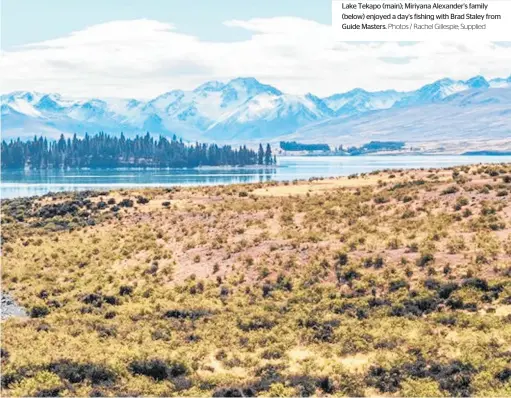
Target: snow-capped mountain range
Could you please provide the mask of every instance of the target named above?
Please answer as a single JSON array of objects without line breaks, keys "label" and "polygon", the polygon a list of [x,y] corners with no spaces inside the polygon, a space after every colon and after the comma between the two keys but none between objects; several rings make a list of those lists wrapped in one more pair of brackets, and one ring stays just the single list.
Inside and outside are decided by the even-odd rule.
[{"label": "snow-capped mountain range", "polygon": [[[41,134],[53,137],[60,135],[92,133],[103,131],[113,134],[123,132],[128,135],[150,132],[154,134],[177,135],[186,140],[218,141],[225,142],[277,141],[283,137],[314,141],[323,140],[330,143],[358,142],[362,140],[397,138],[412,142],[430,141],[426,138],[433,135],[438,138],[439,128],[443,121],[449,120],[449,129],[459,131],[472,131],[471,135],[479,136],[473,127],[490,115],[492,122],[484,125],[484,134],[491,138],[511,138],[511,77],[487,80],[480,75],[465,81],[444,79],[424,86],[416,91],[400,92],[392,90],[371,92],[358,88],[348,92],[321,98],[312,94],[300,95],[286,94],[274,87],[263,84],[253,78],[238,78],[225,83],[214,81],[208,82],[191,91],[173,90],[148,101],[132,99],[86,99],[66,98],[58,94],[48,94],[33,92],[15,92],[1,96],[2,138],[26,138]],[[440,128],[440,134],[444,140],[455,136],[445,136]],[[453,114],[458,115],[457,120],[452,120]]]},{"label": "snow-capped mountain range", "polygon": [[389,109],[363,113],[359,115],[343,118],[334,118],[304,127],[281,139],[288,141],[310,142],[309,137],[314,137],[314,142],[339,142],[347,146],[356,146],[372,141],[404,141],[409,147],[453,153],[461,153],[472,150],[486,150],[511,151],[511,88],[492,88],[483,90],[468,89],[448,96],[443,99],[418,106],[395,106]]}]

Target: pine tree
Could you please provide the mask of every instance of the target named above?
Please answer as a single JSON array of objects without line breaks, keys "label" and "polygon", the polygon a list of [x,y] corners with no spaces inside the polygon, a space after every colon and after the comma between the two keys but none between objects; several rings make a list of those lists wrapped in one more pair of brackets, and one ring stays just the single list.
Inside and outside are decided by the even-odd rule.
[{"label": "pine tree", "polygon": [[264,151],[262,144],[259,144],[258,155],[258,163],[259,165],[263,165],[264,159],[265,154]]},{"label": "pine tree", "polygon": [[264,161],[265,165],[271,165],[273,160],[272,155],[271,147],[268,143],[266,147],[265,157]]}]

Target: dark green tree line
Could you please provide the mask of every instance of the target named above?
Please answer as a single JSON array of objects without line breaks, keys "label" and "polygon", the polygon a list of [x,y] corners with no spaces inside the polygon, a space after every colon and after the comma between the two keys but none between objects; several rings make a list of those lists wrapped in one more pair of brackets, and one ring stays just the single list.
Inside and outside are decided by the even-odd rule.
[{"label": "dark green tree line", "polygon": [[62,134],[58,140],[52,141],[42,137],[35,137],[31,141],[11,140],[10,142],[2,141],[1,146],[2,167],[11,169],[28,167],[34,169],[91,167],[89,168],[127,167],[131,166],[142,167],[186,167],[209,166],[222,166],[226,165],[239,166],[261,164],[270,165],[274,164],[275,160],[271,153],[271,148],[268,144],[266,150],[262,155],[262,144],[257,152],[244,146],[237,148],[212,144],[196,143],[192,145],[187,145],[174,136],[171,140],[161,136],[157,140],[148,133],[144,136],[137,136],[133,138],[126,138],[122,133],[119,138],[102,132],[93,136],[86,134],[84,138],[79,138],[75,135],[71,138],[66,139]]}]

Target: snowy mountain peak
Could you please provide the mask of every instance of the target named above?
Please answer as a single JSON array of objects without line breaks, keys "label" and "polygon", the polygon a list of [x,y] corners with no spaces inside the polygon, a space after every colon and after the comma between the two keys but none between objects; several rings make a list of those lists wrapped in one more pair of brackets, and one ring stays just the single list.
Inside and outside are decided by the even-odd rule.
[{"label": "snowy mountain peak", "polygon": [[507,78],[499,78],[491,79],[489,82],[490,87],[498,88],[511,87],[511,75]]},{"label": "snowy mountain peak", "polygon": [[50,111],[54,112],[62,110],[63,108],[59,103],[60,96],[56,94],[46,94],[41,97],[34,107],[37,109],[41,111]]},{"label": "snowy mountain peak", "polygon": [[142,102],[138,100],[134,99],[133,99],[126,101],[126,106],[129,110],[130,109],[134,108],[142,104]]},{"label": "snowy mountain peak", "polygon": [[465,82],[468,87],[476,89],[483,89],[488,88],[491,86],[490,85],[486,79],[482,76],[477,76],[470,79]]},{"label": "snowy mountain peak", "polygon": [[334,111],[336,115],[351,115],[379,109],[387,109],[391,107],[403,97],[404,93],[400,93],[393,90],[374,92],[369,92],[360,88],[356,88],[345,93],[333,95],[324,99],[324,102]]},{"label": "snowy mountain peak", "polygon": [[225,87],[225,84],[221,82],[217,81],[210,81],[201,85],[192,91],[196,93],[206,92],[219,91]]},{"label": "snowy mountain peak", "polygon": [[10,93],[2,95],[1,98],[2,103],[6,103],[13,102],[17,100],[23,100],[28,102],[32,102],[36,100],[42,96],[43,94],[38,92],[32,91],[15,91]]},{"label": "snowy mountain peak", "polygon": [[313,103],[315,107],[319,110],[320,113],[326,116],[333,116],[335,113],[326,103],[324,100],[310,93],[309,93],[305,95],[305,99]]},{"label": "snowy mountain peak", "polygon": [[348,95],[354,96],[367,95],[369,94],[369,92],[361,88],[355,88],[346,93]]},{"label": "snowy mountain peak", "polygon": [[168,92],[166,92],[162,94],[150,101],[148,102],[151,103],[156,102],[156,101],[165,99],[174,98],[179,98],[183,97],[185,93],[183,90],[178,89],[176,90],[172,90]]},{"label": "snowy mountain peak", "polygon": [[17,91],[5,96],[5,102],[10,102],[15,100],[16,99],[22,99],[27,101],[28,102],[32,102],[34,99],[34,95],[38,94],[26,91]]},{"label": "snowy mountain peak", "polygon": [[239,77],[228,82],[225,87],[223,91],[233,89],[237,91],[246,92],[247,95],[251,96],[257,95],[263,93],[267,93],[276,95],[280,95],[283,93],[281,91],[270,85],[262,84],[256,79],[252,77]]},{"label": "snowy mountain peak", "polygon": [[166,112],[168,107],[177,102],[182,100],[185,96],[185,92],[182,90],[172,90],[161,95],[147,102],[143,108],[143,111]]},{"label": "snowy mountain peak", "polygon": [[[456,87],[456,82],[449,78],[445,78],[437,81],[431,84],[426,85],[417,91],[423,95],[428,95],[432,97],[432,99],[436,99],[442,97],[447,91],[453,87]],[[460,90],[462,89],[460,81],[458,86]]]},{"label": "snowy mountain peak", "polygon": [[[456,93],[470,88],[466,82],[458,81],[448,78],[444,78],[424,86],[418,90],[407,94],[399,101],[394,105],[397,107],[404,107],[437,102],[442,100],[447,97]],[[478,80],[476,80],[477,85]]]}]

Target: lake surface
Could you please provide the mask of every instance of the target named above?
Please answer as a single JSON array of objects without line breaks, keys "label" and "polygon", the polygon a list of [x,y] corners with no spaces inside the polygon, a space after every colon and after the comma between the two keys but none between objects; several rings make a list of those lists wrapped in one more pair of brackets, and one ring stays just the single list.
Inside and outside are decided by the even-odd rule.
[{"label": "lake surface", "polygon": [[1,170],[1,198],[41,195],[49,192],[97,189],[111,189],[145,187],[209,185],[260,182],[274,180],[278,181],[321,177],[342,176],[382,169],[446,167],[467,164],[511,162],[511,156],[389,156],[380,155],[376,156],[336,157],[280,157],[278,161],[279,167],[271,169],[249,167],[245,168],[166,169],[134,169],[130,168],[93,170],[41,170],[37,171],[11,170]]}]

